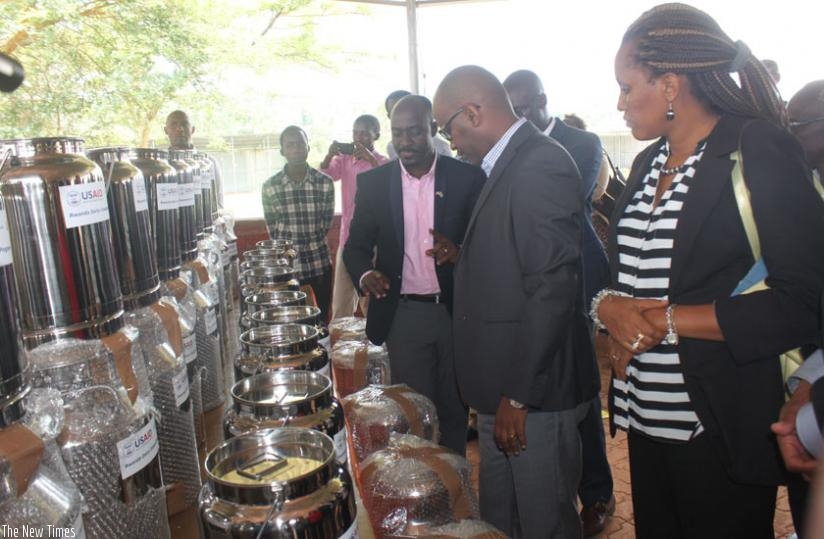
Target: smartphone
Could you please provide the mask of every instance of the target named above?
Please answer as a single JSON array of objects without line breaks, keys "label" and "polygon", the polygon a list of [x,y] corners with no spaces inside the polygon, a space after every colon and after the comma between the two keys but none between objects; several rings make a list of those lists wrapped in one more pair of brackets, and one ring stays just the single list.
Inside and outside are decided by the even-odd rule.
[{"label": "smartphone", "polygon": [[353,155],[355,148],[355,143],[346,143],[336,142],[337,147],[340,153],[347,155]]}]

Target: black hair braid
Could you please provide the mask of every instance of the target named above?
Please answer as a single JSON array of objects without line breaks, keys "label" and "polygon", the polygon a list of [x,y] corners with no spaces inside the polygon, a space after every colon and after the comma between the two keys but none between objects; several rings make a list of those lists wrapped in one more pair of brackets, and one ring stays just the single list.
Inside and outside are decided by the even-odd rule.
[{"label": "black hair braid", "polygon": [[[715,111],[762,118],[780,126],[787,127],[786,107],[766,68],[749,51],[743,43],[732,41],[714,20],[704,12],[685,4],[670,3],[657,6],[646,12],[629,27],[623,39],[623,43],[636,42],[636,62],[649,69],[654,78],[668,72],[687,75],[696,98]],[[739,85],[731,75],[730,71],[737,71]]]}]

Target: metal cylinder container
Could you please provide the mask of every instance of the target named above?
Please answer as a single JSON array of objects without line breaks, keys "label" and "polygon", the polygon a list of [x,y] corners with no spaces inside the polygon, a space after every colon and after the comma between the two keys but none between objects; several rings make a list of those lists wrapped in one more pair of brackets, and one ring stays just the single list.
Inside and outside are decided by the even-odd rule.
[{"label": "metal cylinder container", "polygon": [[316,372],[306,371],[283,370],[258,374],[237,382],[231,390],[232,401],[225,415],[224,426],[227,439],[263,429],[287,426],[316,429],[334,440],[336,458],[341,462],[347,462],[346,435],[342,408],[333,395],[332,384],[329,378]]},{"label": "metal cylinder container", "polygon": [[0,429],[12,424],[21,418],[23,414],[22,400],[28,390],[27,373],[27,360],[22,348],[16,306],[15,278],[12,262],[12,250],[3,199],[0,198]]},{"label": "metal cylinder container", "polygon": [[300,284],[295,275],[295,271],[291,267],[279,266],[273,267],[265,266],[260,267],[256,267],[243,271],[242,276],[242,296],[245,297],[254,293],[267,291],[290,290],[300,290]]},{"label": "metal cylinder container", "polygon": [[207,227],[207,232],[210,232],[209,228],[214,226],[214,222],[218,219],[219,215],[217,196],[215,168],[214,164],[206,154],[201,152],[195,152],[194,159],[198,161],[201,171],[200,183],[203,199],[203,220]]},{"label": "metal cylinder container", "polygon": [[329,359],[325,349],[318,344],[319,334],[317,328],[308,325],[294,324],[284,324],[250,329],[241,335],[241,352],[235,364],[235,373],[238,380],[261,372],[287,369],[316,371],[328,377],[330,373]]},{"label": "metal cylinder container", "polygon": [[282,290],[284,291],[264,292],[253,294],[244,298],[243,309],[243,313],[240,318],[240,328],[244,331],[251,329],[252,325],[249,316],[255,312],[279,306],[304,305],[307,303],[307,294],[302,291]]},{"label": "metal cylinder container", "polygon": [[178,213],[179,191],[179,173],[168,163],[169,152],[165,150],[142,148],[133,149],[130,157],[133,165],[140,169],[146,181],[149,213],[154,242],[159,278],[163,281],[176,278],[179,273],[181,261],[180,235]]},{"label": "metal cylinder container", "polygon": [[123,304],[113,252],[106,191],[107,181],[98,165],[82,155],[83,140],[73,138],[42,138],[7,141],[13,155],[11,163],[0,176],[0,187],[7,211],[13,255],[19,267],[26,269],[16,275],[20,311],[22,336],[27,348],[65,334],[85,338],[96,338],[115,333],[122,325]]},{"label": "metal cylinder container", "polygon": [[290,266],[294,267],[295,261],[297,259],[298,255],[295,244],[292,240],[280,238],[274,238],[276,239],[262,240],[257,242],[255,246],[259,249],[271,250],[275,252],[278,258],[286,258],[289,262]]},{"label": "metal cylinder container", "polygon": [[181,260],[185,262],[193,260],[197,257],[197,222],[195,212],[195,193],[194,172],[191,166],[185,159],[185,152],[181,150],[169,150],[169,163],[178,173],[178,226],[180,245]]},{"label": "metal cylinder container", "polygon": [[346,469],[336,461],[333,441],[323,433],[308,429],[285,427],[257,432],[234,438],[213,451],[206,459],[208,480],[200,494],[200,511],[203,536],[207,539],[250,538],[277,539],[324,539],[357,537],[356,509],[352,481]]},{"label": "metal cylinder container", "polygon": [[202,169],[201,162],[195,159],[195,154],[194,150],[182,150],[182,158],[191,168],[193,181],[192,190],[194,201],[194,212],[195,228],[198,239],[202,239],[205,233],[206,225],[204,217],[204,204],[203,193],[201,187],[202,179]]},{"label": "metal cylinder container", "polygon": [[118,275],[125,309],[132,310],[151,305],[159,299],[159,281],[148,201],[148,190],[141,170],[132,164],[129,158],[130,149],[124,147],[95,148],[87,152],[88,157],[99,165],[108,181],[108,201],[115,259],[119,270]]}]

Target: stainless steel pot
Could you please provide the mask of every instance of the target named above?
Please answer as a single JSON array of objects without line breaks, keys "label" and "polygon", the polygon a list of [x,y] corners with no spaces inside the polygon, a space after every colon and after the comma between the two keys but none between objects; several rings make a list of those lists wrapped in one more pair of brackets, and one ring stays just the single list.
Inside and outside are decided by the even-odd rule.
[{"label": "stainless steel pot", "polygon": [[82,139],[66,138],[44,138],[6,141],[13,154],[11,165],[0,175],[0,188],[7,210],[13,256],[21,270],[16,276],[20,310],[22,336],[28,348],[67,333],[83,338],[97,338],[114,333],[122,326],[123,305],[114,256],[106,195],[106,180],[99,166],[84,156]]},{"label": "stainless steel pot", "polygon": [[305,305],[307,300],[307,294],[303,291],[281,290],[283,291],[264,292],[253,294],[245,298],[242,307],[242,314],[240,318],[240,326],[243,331],[251,329],[252,325],[249,316],[253,313],[262,310],[280,306],[301,305]]},{"label": "stainless steel pot", "polygon": [[0,429],[11,425],[23,416],[22,400],[28,390],[27,373],[27,360],[22,350],[16,304],[16,294],[10,241],[4,203],[0,198]]},{"label": "stainless steel pot", "polygon": [[279,258],[282,257],[287,259],[290,261],[290,265],[293,266],[298,254],[295,244],[292,240],[280,238],[264,240],[256,242],[256,248],[261,249],[270,250],[274,251]]},{"label": "stainless steel pot", "polygon": [[291,539],[357,538],[356,508],[351,478],[344,467],[336,462],[333,442],[329,437],[315,430],[284,427],[259,432],[234,438],[213,451],[206,459],[207,479],[199,497],[202,535],[208,539],[248,538]]},{"label": "stainless steel pot", "polygon": [[147,186],[141,170],[132,164],[129,158],[129,149],[124,147],[95,148],[87,152],[88,157],[99,165],[108,179],[108,191],[107,195],[112,228],[112,238],[125,310],[132,310],[151,305],[159,299],[159,287],[160,283],[155,256],[155,248],[152,235]]},{"label": "stainless steel pot", "polygon": [[197,221],[195,211],[195,194],[194,172],[191,166],[185,159],[185,151],[179,150],[169,150],[169,163],[178,173],[178,216],[181,256],[182,262],[188,262],[197,258]]},{"label": "stainless steel pot", "polygon": [[284,370],[258,374],[237,382],[231,390],[232,403],[225,416],[224,425],[227,439],[263,429],[287,426],[310,428],[324,433],[334,440],[336,458],[341,462],[346,462],[347,448],[342,407],[333,396],[331,380],[322,374],[309,371],[294,371]]},{"label": "stainless steel pot", "polygon": [[243,298],[256,292],[284,290],[299,290],[300,284],[296,278],[294,269],[283,266],[263,266],[261,267],[256,267],[246,270],[242,274],[242,280],[244,292]]},{"label": "stainless steel pot", "polygon": [[241,352],[235,363],[236,378],[239,380],[261,372],[288,369],[317,371],[329,377],[329,360],[326,351],[318,344],[319,332],[315,327],[297,324],[287,324],[250,329],[241,335]]},{"label": "stainless steel pot", "polygon": [[165,150],[139,148],[132,150],[131,163],[141,170],[146,180],[149,210],[159,276],[163,282],[178,277],[181,263],[180,230],[178,211],[179,195],[179,173],[169,163],[169,152]]}]

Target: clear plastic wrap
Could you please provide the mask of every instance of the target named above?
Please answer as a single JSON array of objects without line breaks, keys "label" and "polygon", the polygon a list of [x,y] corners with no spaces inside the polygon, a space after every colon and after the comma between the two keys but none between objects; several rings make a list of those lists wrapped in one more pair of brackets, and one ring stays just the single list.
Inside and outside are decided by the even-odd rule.
[{"label": "clear plastic wrap", "polygon": [[387,447],[393,434],[412,434],[437,444],[439,433],[439,425],[435,407],[431,400],[405,385],[375,386],[366,388],[349,396],[342,401],[349,439],[353,453],[352,460],[355,465],[363,462],[370,454]]},{"label": "clear plastic wrap", "polygon": [[430,441],[411,435],[393,434],[386,449],[373,453],[362,464],[360,470],[361,493],[375,531],[378,536],[398,535],[427,536],[433,528],[462,520],[479,518],[479,504],[471,483],[471,465],[463,457]]},{"label": "clear plastic wrap", "polygon": [[169,512],[175,514],[196,503],[201,484],[189,381],[182,353],[182,343],[178,334],[173,347],[166,324],[179,333],[180,324],[174,308],[168,305],[156,304],[126,313],[126,321],[139,329],[141,345],[149,372],[149,379],[154,395],[155,406],[158,411],[157,426],[160,445],[160,454],[164,483],[168,487]]},{"label": "clear plastic wrap", "polygon": [[[99,340],[84,341],[73,339],[58,340],[39,346],[30,352],[33,387],[60,389],[64,404],[65,424],[57,440],[68,473],[83,496],[87,509],[82,516],[87,536],[105,538],[169,537],[169,531],[157,449],[157,433],[152,404],[144,399],[134,372],[124,366],[144,361],[134,327]],[[125,448],[135,443],[142,438],[140,450],[134,460],[129,460]]]},{"label": "clear plastic wrap", "polygon": [[84,537],[81,515],[83,507],[81,495],[69,476],[55,440],[62,429],[64,424],[63,401],[58,391],[49,389],[33,389],[26,398],[26,414],[20,423],[42,440],[43,450],[37,470],[29,482],[27,490],[20,496],[0,506],[0,521],[12,528],[20,530],[24,527],[47,531],[49,526],[65,530],[73,529],[75,537]]},{"label": "clear plastic wrap", "polygon": [[374,345],[366,341],[340,341],[333,348],[331,354],[333,377],[337,394],[341,399],[370,385],[391,385],[391,377],[389,357],[386,347]]},{"label": "clear plastic wrap", "polygon": [[332,350],[338,341],[352,341],[361,342],[367,340],[366,331],[366,319],[358,317],[341,317],[333,320],[328,324],[329,336],[329,340],[328,349]]}]

